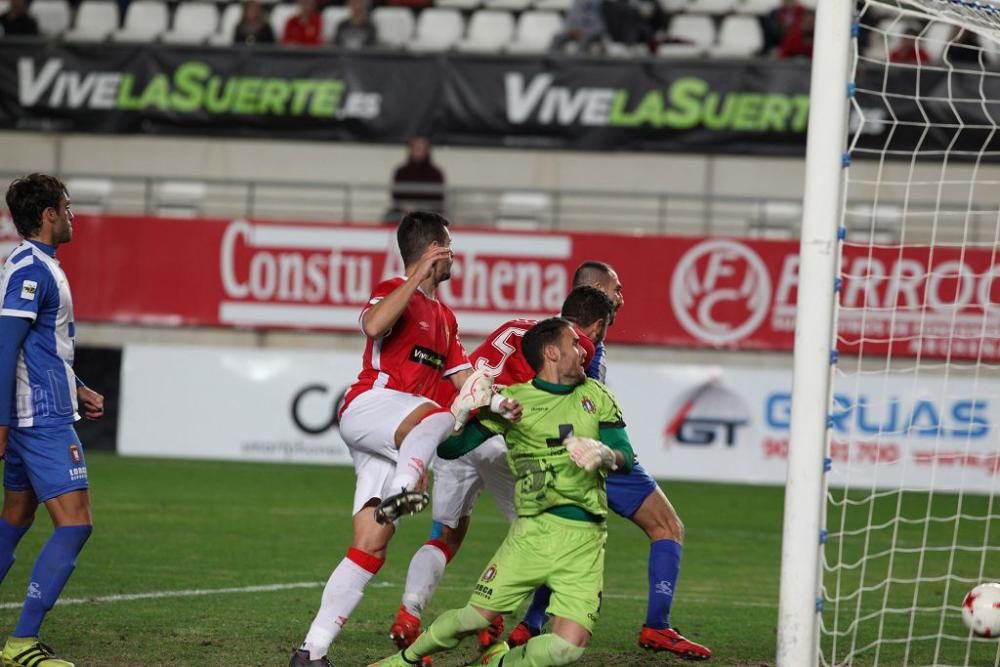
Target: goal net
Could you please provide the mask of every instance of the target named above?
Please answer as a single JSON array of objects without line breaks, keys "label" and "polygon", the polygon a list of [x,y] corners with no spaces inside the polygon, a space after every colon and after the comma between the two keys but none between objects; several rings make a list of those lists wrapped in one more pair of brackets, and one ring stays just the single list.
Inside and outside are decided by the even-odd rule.
[{"label": "goal net", "polygon": [[1000,665],[1000,640],[974,637],[960,620],[964,595],[979,582],[1000,580],[1000,323],[1000,39],[1000,5],[960,0],[866,1],[857,4],[848,53],[848,115],[835,269],[836,299],[824,479],[825,501],[821,506],[814,645],[819,665]]}]

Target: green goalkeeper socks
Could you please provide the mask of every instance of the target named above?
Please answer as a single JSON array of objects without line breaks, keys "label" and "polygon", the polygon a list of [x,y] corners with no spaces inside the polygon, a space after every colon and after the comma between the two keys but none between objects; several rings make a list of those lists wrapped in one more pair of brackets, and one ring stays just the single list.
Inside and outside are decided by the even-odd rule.
[{"label": "green goalkeeper socks", "polygon": [[503,667],[555,667],[570,664],[580,659],[584,652],[584,648],[573,645],[558,635],[552,634],[544,634],[533,638],[525,644],[512,650],[505,655],[503,662]]},{"label": "green goalkeeper socks", "polygon": [[411,661],[414,656],[422,657],[444,650],[451,649],[458,645],[461,639],[489,626],[489,622],[470,604],[460,609],[447,611],[439,616],[418,638],[413,645],[404,651],[404,658]]}]

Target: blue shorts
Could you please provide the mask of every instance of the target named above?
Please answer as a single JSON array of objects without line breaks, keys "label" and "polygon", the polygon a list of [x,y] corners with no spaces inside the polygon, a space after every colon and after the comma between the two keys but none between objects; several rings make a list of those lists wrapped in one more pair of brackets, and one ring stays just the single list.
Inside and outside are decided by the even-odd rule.
[{"label": "blue shorts", "polygon": [[625,518],[631,518],[639,508],[646,498],[657,489],[657,483],[641,465],[637,461],[629,474],[608,473],[606,486],[609,506],[612,511]]},{"label": "blue shorts", "polygon": [[89,488],[87,470],[82,446],[72,424],[52,426],[38,426],[22,428],[10,427],[8,445],[4,459],[4,488],[10,491],[22,491],[33,490],[40,503],[70,492]]}]

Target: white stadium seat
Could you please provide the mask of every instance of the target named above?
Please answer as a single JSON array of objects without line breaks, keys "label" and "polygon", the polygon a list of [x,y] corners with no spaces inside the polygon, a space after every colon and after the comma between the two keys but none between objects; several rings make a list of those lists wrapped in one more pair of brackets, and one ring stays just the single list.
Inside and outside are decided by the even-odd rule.
[{"label": "white stadium seat", "polygon": [[457,10],[449,9],[428,8],[421,12],[417,21],[415,38],[406,46],[413,51],[445,51],[453,47],[462,37],[464,30],[464,24],[462,16]]},{"label": "white stadium seat", "polygon": [[660,45],[657,52],[659,56],[670,57],[694,57],[704,54],[715,41],[715,27],[711,17],[698,15],[678,15],[671,20],[668,32],[669,37],[680,40],[684,40],[688,43],[668,43]]},{"label": "white stadium seat", "polygon": [[687,10],[691,4],[691,0],[659,0],[660,7],[665,13],[672,14],[681,13]]},{"label": "white stadium seat", "polygon": [[411,41],[415,27],[415,21],[412,11],[405,7],[378,7],[372,13],[372,20],[376,27],[378,36],[378,40],[381,45],[396,47],[403,47]]},{"label": "white stadium seat", "polygon": [[742,4],[737,5],[736,11],[743,14],[759,15],[759,16],[768,14],[780,6],[780,0],[743,0]]},{"label": "white stadium seat", "polygon": [[744,58],[751,57],[759,53],[763,47],[764,39],[763,32],[759,20],[752,16],[730,15],[724,18],[719,30],[718,43],[709,49],[709,53],[712,57],[721,58]]},{"label": "white stadium seat", "polygon": [[704,14],[719,15],[726,14],[734,10],[737,4],[737,0],[691,0],[691,4],[687,7],[685,11],[697,14]]},{"label": "white stadium seat", "polygon": [[473,10],[478,8],[480,4],[480,0],[436,0],[434,6],[441,8],[449,8],[468,11]]},{"label": "white stadium seat", "polygon": [[70,19],[70,11],[68,3],[64,0],[35,0],[30,6],[29,13],[34,16],[38,23],[40,31],[44,36],[57,36],[69,29]]},{"label": "white stadium seat", "polygon": [[339,6],[329,6],[324,9],[321,14],[322,22],[322,36],[324,43],[330,43],[332,40],[338,26],[342,21],[349,18],[350,13],[347,7]]},{"label": "white stadium seat", "polygon": [[206,194],[207,188],[204,182],[196,181],[173,181],[167,180],[158,184],[154,190],[154,204],[156,214],[180,217],[195,217],[200,213]]},{"label": "white stadium seat", "polygon": [[513,39],[515,25],[513,16],[510,12],[495,10],[480,10],[473,14],[469,23],[467,36],[457,44],[457,50],[468,52],[498,52]]},{"label": "white stadium seat", "polygon": [[551,220],[552,206],[551,195],[541,192],[519,191],[508,191],[501,195],[498,204],[495,223],[498,228],[505,229],[536,229],[548,226]]},{"label": "white stadium seat", "polygon": [[226,6],[222,13],[217,30],[209,39],[210,44],[218,46],[229,45],[233,44],[233,37],[235,29],[242,17],[242,5],[238,2],[234,2]]},{"label": "white stadium seat", "polygon": [[530,11],[521,14],[517,26],[515,37],[507,46],[507,50],[512,53],[542,53],[548,49],[554,36],[562,29],[563,21],[561,15],[555,12]]},{"label": "white stadium seat", "polygon": [[72,201],[72,207],[74,211],[84,213],[102,213],[108,208],[113,189],[113,183],[111,179],[95,178],[72,178],[67,180],[65,184]]},{"label": "white stadium seat", "polygon": [[274,5],[271,9],[270,18],[271,25],[274,32],[275,40],[280,43],[281,42],[285,27],[289,19],[298,14],[299,8],[294,4],[283,3]]},{"label": "white stadium seat", "polygon": [[219,20],[219,13],[217,7],[213,4],[197,2],[183,2],[177,6],[171,30],[163,35],[162,42],[176,44],[203,44],[215,33]]},{"label": "white stadium seat", "polygon": [[157,40],[168,28],[168,10],[165,2],[158,0],[133,0],[128,6],[123,27],[113,32],[111,36],[112,40],[123,42],[147,42]]},{"label": "white stadium seat", "polygon": [[74,27],[64,35],[64,39],[71,41],[103,41],[119,26],[119,8],[117,3],[110,0],[84,0],[77,11]]},{"label": "white stadium seat", "polygon": [[536,0],[534,7],[535,10],[544,11],[559,11],[564,12],[569,10],[573,4],[573,0]]},{"label": "white stadium seat", "polygon": [[515,11],[515,12],[527,10],[531,4],[531,0],[485,0],[485,8],[489,9]]}]

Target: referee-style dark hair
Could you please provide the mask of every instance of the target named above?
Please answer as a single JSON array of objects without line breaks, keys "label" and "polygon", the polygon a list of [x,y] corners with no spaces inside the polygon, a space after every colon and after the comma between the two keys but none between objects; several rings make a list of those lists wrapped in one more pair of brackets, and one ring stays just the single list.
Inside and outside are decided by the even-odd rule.
[{"label": "referee-style dark hair", "polygon": [[522,340],[522,352],[532,369],[537,373],[541,370],[544,364],[544,348],[549,345],[557,345],[564,328],[572,326],[569,321],[561,317],[552,317],[538,322],[525,334]]},{"label": "referee-style dark hair", "polygon": [[602,282],[609,276],[613,269],[609,264],[595,260],[589,260],[582,263],[576,270],[573,277],[573,286],[577,287],[585,285],[592,285],[598,282]]},{"label": "referee-style dark hair", "polygon": [[587,285],[574,288],[567,297],[563,304],[561,313],[562,317],[573,322],[582,327],[588,327],[597,321],[610,319],[614,313],[614,303],[602,290]]},{"label": "referee-style dark hair", "polygon": [[22,178],[16,179],[10,184],[6,193],[6,204],[11,213],[15,227],[22,237],[28,238],[37,234],[41,228],[43,212],[48,208],[59,209],[61,199],[66,195],[65,185],[57,178],[42,173],[33,173]]},{"label": "referee-style dark hair", "polygon": [[447,240],[446,229],[450,223],[447,218],[438,213],[429,211],[413,211],[403,216],[397,231],[397,241],[404,265],[408,265],[417,262],[434,240],[443,246]]}]

